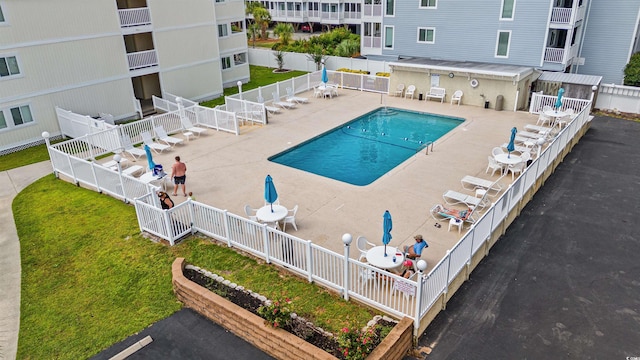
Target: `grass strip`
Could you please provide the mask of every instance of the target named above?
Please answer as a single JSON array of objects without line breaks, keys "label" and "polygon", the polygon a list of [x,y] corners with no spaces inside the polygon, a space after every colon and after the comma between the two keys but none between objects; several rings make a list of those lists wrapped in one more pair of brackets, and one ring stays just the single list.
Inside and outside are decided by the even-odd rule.
[{"label": "grass strip", "polygon": [[184,257],[191,263],[207,269],[272,299],[290,298],[292,310],[334,333],[353,321],[362,326],[375,314],[371,309],[343,300],[336,295],[276,268],[240,254],[225,246],[220,246],[207,239],[193,236],[172,247],[153,242],[140,234],[133,207],[111,197],[78,187],[49,175],[35,182],[17,195],[13,203],[13,210],[21,246],[22,275],[21,316],[18,358],[25,359],[53,358],[58,359],[88,358],[131,335],[170,315],[181,308],[172,291],[170,266],[176,257]]}]

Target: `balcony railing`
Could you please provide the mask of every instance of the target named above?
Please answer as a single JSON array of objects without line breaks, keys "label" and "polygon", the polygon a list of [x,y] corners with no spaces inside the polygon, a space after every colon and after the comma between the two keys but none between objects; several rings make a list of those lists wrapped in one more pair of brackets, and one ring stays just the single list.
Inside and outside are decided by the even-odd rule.
[{"label": "balcony railing", "polygon": [[341,14],[337,12],[323,12],[325,11],[321,12],[321,19],[324,20],[341,20],[342,18]]},{"label": "balcony railing", "polygon": [[156,50],[146,50],[148,51],[143,51],[131,53],[127,53],[128,62],[130,71],[154,66],[158,66],[158,63]]},{"label": "balcony railing", "polygon": [[364,16],[382,16],[382,5],[366,5],[365,3],[364,7],[364,11],[363,12]]},{"label": "balcony railing", "polygon": [[368,48],[381,48],[381,37],[379,36],[363,36],[362,39],[362,46]]},{"label": "balcony railing", "polygon": [[559,63],[563,63],[564,61],[565,49],[563,48],[546,48],[545,53],[544,61],[546,62]]},{"label": "balcony railing", "polygon": [[554,7],[552,11],[551,20],[552,23],[569,24],[571,23],[572,13],[572,8],[571,8]]},{"label": "balcony railing", "polygon": [[151,25],[150,12],[148,8],[144,7],[145,8],[122,9],[118,10],[120,22],[121,27],[123,28],[136,26]]}]

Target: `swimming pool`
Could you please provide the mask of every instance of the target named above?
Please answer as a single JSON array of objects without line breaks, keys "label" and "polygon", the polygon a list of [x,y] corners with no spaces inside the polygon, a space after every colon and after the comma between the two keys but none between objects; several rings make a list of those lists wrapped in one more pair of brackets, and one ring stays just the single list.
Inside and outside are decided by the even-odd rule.
[{"label": "swimming pool", "polygon": [[270,161],[358,186],[368,185],[454,128],[462,123],[465,119],[393,108],[382,107],[372,111],[331,130],[273,156],[269,157]]}]

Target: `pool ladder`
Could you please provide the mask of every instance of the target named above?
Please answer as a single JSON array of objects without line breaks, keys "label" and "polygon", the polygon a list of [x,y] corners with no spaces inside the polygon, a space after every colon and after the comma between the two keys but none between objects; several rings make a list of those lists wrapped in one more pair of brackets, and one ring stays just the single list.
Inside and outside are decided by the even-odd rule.
[{"label": "pool ladder", "polygon": [[431,152],[433,152],[433,145],[434,145],[433,141],[429,141],[426,143],[425,150],[425,155],[428,155],[429,153],[429,145],[431,145]]}]

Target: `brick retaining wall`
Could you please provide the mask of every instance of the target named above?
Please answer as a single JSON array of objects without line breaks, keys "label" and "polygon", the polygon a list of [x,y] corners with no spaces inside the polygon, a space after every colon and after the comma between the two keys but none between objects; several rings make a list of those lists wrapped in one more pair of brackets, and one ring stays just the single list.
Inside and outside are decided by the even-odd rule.
[{"label": "brick retaining wall", "polygon": [[[279,359],[333,359],[337,359],[328,353],[310,344],[285,330],[273,328],[265,324],[264,319],[219,296],[207,289],[187,279],[183,274],[184,267],[186,263],[184,258],[177,258],[172,265],[172,280],[174,291],[178,299],[186,306],[215,322],[272,356]],[[412,339],[413,321],[409,318],[403,318],[376,349],[369,355],[367,359],[401,360],[412,346]]]}]

